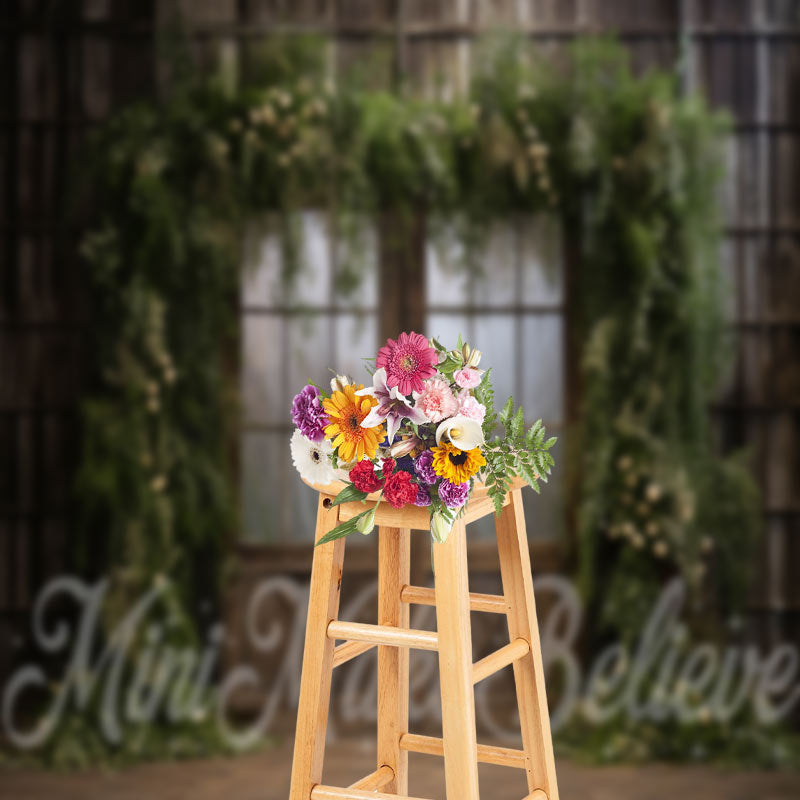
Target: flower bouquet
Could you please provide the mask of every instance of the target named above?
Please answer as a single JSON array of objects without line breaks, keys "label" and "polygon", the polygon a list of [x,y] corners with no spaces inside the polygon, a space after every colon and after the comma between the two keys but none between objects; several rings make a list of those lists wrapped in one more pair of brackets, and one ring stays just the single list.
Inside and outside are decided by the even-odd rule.
[{"label": "flower bouquet", "polygon": [[[480,370],[481,353],[459,339],[456,349],[448,350],[436,340],[411,331],[389,340],[379,350],[371,371],[372,385],[367,387],[336,374],[329,392],[309,383],[293,400],[292,418],[296,427],[291,440],[292,461],[306,482],[323,487],[338,479],[347,483],[334,499],[334,504],[364,500],[373,492],[396,509],[410,504],[430,508],[430,530],[434,541],[445,541],[456,519],[462,514],[478,480],[482,481],[499,514],[513,479],[519,476],[539,493],[539,480],[546,481],[554,462],[550,452],[556,437],[547,439],[541,419],[525,431],[523,411],[509,398],[499,415],[503,436],[494,434],[498,423],[489,371]],[[367,535],[374,527],[376,505],[329,531],[317,544],[322,544],[357,531]]]}]

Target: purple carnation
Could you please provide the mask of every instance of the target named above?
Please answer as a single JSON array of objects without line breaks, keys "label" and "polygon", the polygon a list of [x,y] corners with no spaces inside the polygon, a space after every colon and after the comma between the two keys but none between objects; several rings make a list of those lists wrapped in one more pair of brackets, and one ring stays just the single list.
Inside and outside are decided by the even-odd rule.
[{"label": "purple carnation", "polygon": [[414,468],[416,473],[421,480],[428,485],[434,484],[439,479],[433,469],[433,455],[432,451],[428,449],[423,451],[416,459],[414,463]]},{"label": "purple carnation", "polygon": [[329,419],[323,408],[319,389],[312,385],[307,385],[301,392],[294,397],[292,408],[292,418],[294,423],[304,436],[315,442],[320,442],[324,437],[324,427],[329,424]]},{"label": "purple carnation", "polygon": [[418,484],[417,489],[417,496],[414,502],[415,505],[419,507],[426,507],[431,505],[431,498],[428,489],[423,486]]},{"label": "purple carnation", "polygon": [[470,487],[468,482],[460,483],[452,483],[447,480],[442,480],[438,488],[439,496],[448,508],[457,508],[463,506],[467,500],[469,493]]}]

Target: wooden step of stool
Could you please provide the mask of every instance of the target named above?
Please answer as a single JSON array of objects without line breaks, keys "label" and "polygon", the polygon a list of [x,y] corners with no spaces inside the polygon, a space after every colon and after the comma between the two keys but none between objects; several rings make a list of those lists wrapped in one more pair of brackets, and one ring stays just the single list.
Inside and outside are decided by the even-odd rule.
[{"label": "wooden step of stool", "polygon": [[[414,507],[397,510],[379,503],[378,621],[376,625],[339,621],[338,616],[345,538],[315,548],[312,571],[290,794],[290,800],[416,800],[408,796],[408,752],[444,756],[447,800],[479,800],[477,763],[490,763],[525,769],[529,793],[524,800],[559,800],[530,563],[520,487],[518,483],[509,494],[496,525],[504,596],[470,593],[468,589],[465,524],[495,511],[484,491],[476,491],[465,514],[457,521],[446,543],[433,544],[434,589],[410,585],[410,529],[427,531],[427,514]],[[378,648],[378,734],[376,770],[345,789],[321,783],[332,669],[374,648]],[[477,744],[473,685],[509,665],[513,667],[524,749],[520,750]],[[409,648],[437,651],[439,660],[442,709],[442,739],[408,732]],[[509,643],[479,661],[472,662],[470,610],[507,615]],[[335,488],[320,488],[316,540],[344,520],[351,518],[364,508],[359,502],[332,506]],[[437,631],[414,630],[408,624],[411,603],[436,607]]]}]

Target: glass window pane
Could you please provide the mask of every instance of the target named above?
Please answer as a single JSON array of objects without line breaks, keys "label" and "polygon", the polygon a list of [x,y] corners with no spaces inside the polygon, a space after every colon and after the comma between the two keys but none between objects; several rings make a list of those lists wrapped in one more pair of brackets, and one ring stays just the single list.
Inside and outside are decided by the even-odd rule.
[{"label": "glass window pane", "polygon": [[[288,404],[295,393],[310,381],[323,385],[328,383],[330,376],[329,367],[333,366],[333,317],[329,315],[304,314],[292,317],[289,323],[289,346],[285,357],[288,363]],[[285,418],[288,423],[288,405]]]},{"label": "glass window pane", "polygon": [[426,291],[428,304],[435,307],[452,306],[456,307],[468,305],[469,299],[469,277],[463,261],[464,254],[461,242],[445,231],[439,235],[430,238],[426,246]]},{"label": "glass window pane", "polygon": [[349,293],[336,292],[337,305],[364,309],[376,307],[378,289],[379,239],[374,221],[370,218],[363,216],[354,223],[357,227],[355,240],[350,241],[345,233],[341,235],[338,245],[337,262],[339,273],[358,275],[358,285]]},{"label": "glass window pane", "polygon": [[265,423],[285,420],[287,412],[287,394],[288,388],[281,378],[284,363],[283,356],[284,349],[283,340],[285,334],[283,317],[270,315],[246,314],[243,319],[241,383],[242,389],[243,417],[246,423]]},{"label": "glass window pane", "polygon": [[499,408],[512,394],[519,401],[516,391],[516,357],[518,345],[515,334],[515,318],[510,315],[500,314],[478,315],[474,321],[474,335],[470,343],[482,351],[481,369],[492,368],[492,381],[495,391],[496,402]]},{"label": "glass window pane", "polygon": [[522,303],[530,305],[560,306],[563,301],[563,271],[562,230],[558,219],[549,215],[537,215],[523,228],[521,249],[522,271]]},{"label": "glass window pane", "polygon": [[482,257],[483,271],[476,279],[473,294],[473,302],[477,305],[512,305],[518,302],[517,292],[516,269],[518,262],[518,249],[519,237],[515,226],[506,222],[493,225]]},{"label": "glass window pane", "polygon": [[471,321],[467,314],[452,313],[454,314],[428,314],[427,319],[426,335],[430,338],[435,337],[444,347],[455,348],[459,333],[467,340],[472,341],[471,330]]},{"label": "glass window pane", "polygon": [[280,275],[281,267],[281,254],[280,241],[274,229],[274,219],[265,215],[259,219],[255,219],[248,224],[245,233],[243,252],[244,261],[241,288],[241,302],[244,307],[277,307],[284,303],[283,288]]},{"label": "glass window pane", "polygon": [[264,433],[252,431],[245,432],[242,438],[242,513],[243,539],[250,543],[313,542],[317,507],[317,493],[305,485],[293,466],[290,451],[290,432],[284,433]]},{"label": "glass window pane", "polygon": [[288,304],[317,307],[330,305],[331,263],[331,253],[327,214],[319,211],[307,211],[301,213],[298,220],[300,243],[300,270],[291,287],[291,298],[287,297],[282,277],[283,261],[281,240],[274,215],[266,216],[249,224],[246,232],[244,250],[244,270],[241,292],[241,301],[245,307],[264,306],[271,308],[283,307]]},{"label": "glass window pane", "polygon": [[330,367],[340,374],[344,374],[360,383],[366,383],[369,377],[365,370],[364,358],[373,358],[377,355],[378,341],[377,324],[375,315],[371,314],[358,315],[352,314],[342,314],[337,317],[335,326],[336,346],[335,363],[331,362]]},{"label": "glass window pane", "polygon": [[293,299],[302,306],[329,306],[331,299],[331,249],[327,213],[320,211],[305,211],[300,215],[301,255],[301,271],[294,286]]},{"label": "glass window pane", "polygon": [[300,480],[293,473],[289,451],[289,434],[250,432],[243,433],[241,450],[242,468],[242,515],[243,535],[244,541],[271,543],[279,541],[283,538],[283,521],[286,484],[288,476]]},{"label": "glass window pane", "polygon": [[521,399],[530,423],[539,418],[551,423],[563,421],[564,388],[563,383],[563,318],[557,314],[537,315],[530,314],[523,319],[523,395]]}]

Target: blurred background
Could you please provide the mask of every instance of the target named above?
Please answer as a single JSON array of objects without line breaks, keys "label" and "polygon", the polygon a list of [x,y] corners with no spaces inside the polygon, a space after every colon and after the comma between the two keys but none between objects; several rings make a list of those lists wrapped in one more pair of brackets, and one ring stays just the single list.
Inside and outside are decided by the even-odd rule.
[{"label": "blurred background", "polygon": [[[0,683],[4,693],[0,787],[1,797],[209,797],[278,798],[287,796],[316,500],[292,468],[288,448],[291,398],[308,381],[327,382],[330,369],[356,377],[387,337],[412,328],[453,346],[459,333],[482,351],[501,403],[510,394],[559,438],[554,475],[540,497],[525,491],[528,531],[546,647],[562,797],[800,797],[800,654],[800,3],[789,0],[493,0],[268,2],[260,0],[7,0],[0,8],[0,233]],[[664,103],[686,124],[646,167],[669,186],[675,159],[714,151],[723,169],[708,217],[696,218],[688,204],[670,204],[664,226],[687,234],[654,240],[656,262],[668,250],[719,264],[721,277],[702,289],[722,316],[718,340],[681,334],[716,313],[696,310],[692,293],[677,296],[668,327],[650,326],[640,358],[692,376],[702,360],[715,361],[713,387],[696,384],[704,422],[677,438],[707,437],[710,456],[688,448],[673,471],[670,425],[650,414],[647,437],[624,425],[641,399],[631,373],[613,372],[613,434],[604,440],[588,413],[597,320],[590,298],[615,298],[622,319],[637,301],[624,274],[631,254],[610,233],[604,249],[580,233],[592,212],[572,195],[601,191],[572,164],[577,146],[557,152],[546,183],[518,179],[505,219],[488,219],[471,267],[463,267],[463,234],[426,220],[423,201],[411,216],[379,202],[341,221],[322,198],[302,195],[315,179],[298,168],[296,185],[276,177],[267,156],[246,157],[246,128],[268,129],[282,109],[281,86],[341,144],[356,138],[345,109],[325,117],[349,75],[374,92],[444,107],[468,96],[486,35],[501,30],[522,36],[524,54],[566,64],[575,41],[613,34],[633,71],[586,113],[609,127],[643,109],[637,137]],[[619,640],[634,648],[664,589],[677,577],[688,588],[676,648],[707,641],[719,656],[703,681],[700,657],[665,689],[679,696],[694,679],[698,713],[667,720],[581,714],[583,690],[601,652]],[[374,769],[374,651],[341,668],[334,681],[326,781],[343,786]],[[341,618],[374,622],[376,537],[358,537],[347,544]],[[513,684],[502,675],[479,686],[479,739],[517,747]],[[412,656],[412,729],[437,735],[437,660],[416,651]],[[498,558],[490,518],[469,532],[471,590],[499,592]],[[459,146],[504,141],[485,90]],[[444,797],[439,760],[411,755],[412,795]],[[499,767],[480,767],[486,798],[518,798],[525,792],[523,776]],[[603,225],[651,202],[635,177],[611,191]],[[517,120],[532,143],[558,150],[558,127],[547,114],[557,101],[544,90],[542,119]],[[276,40],[306,42],[318,64],[308,78],[299,59],[266,57]],[[479,656],[503,643],[504,630],[475,616],[474,639]],[[412,583],[430,585],[430,550],[422,534],[413,543]],[[235,210],[224,221],[196,212],[201,198],[218,195]],[[651,529],[644,520],[666,496],[685,507]],[[126,665],[115,689],[100,656],[108,643]],[[127,644],[119,625],[144,597],[151,598]],[[206,653],[208,670],[180,673],[180,652]],[[434,627],[432,608],[412,608],[412,627]],[[745,698],[728,718],[716,712],[739,686]],[[680,282],[681,265],[652,294],[652,303]],[[195,683],[202,696],[184,715],[175,710]],[[143,181],[174,171],[169,195]],[[132,714],[130,697],[144,685],[151,701]],[[180,95],[180,74],[211,86]],[[377,197],[385,164],[367,173]],[[106,708],[115,707],[121,730],[102,722]],[[202,190],[186,179],[203,162]],[[712,485],[694,491],[697,465]],[[691,110],[694,94],[705,97],[711,109]],[[735,511],[703,510],[711,497]],[[496,73],[493,96],[503,97],[503,72]],[[184,135],[185,155],[169,150]],[[690,248],[696,234],[712,246]]]}]

